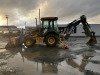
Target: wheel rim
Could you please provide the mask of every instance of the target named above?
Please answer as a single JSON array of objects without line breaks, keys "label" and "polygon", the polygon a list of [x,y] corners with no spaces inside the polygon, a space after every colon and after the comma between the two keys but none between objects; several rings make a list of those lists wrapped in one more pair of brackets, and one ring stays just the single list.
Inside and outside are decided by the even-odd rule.
[{"label": "wheel rim", "polygon": [[26,40],[26,45],[31,46],[29,45],[33,45],[32,44],[31,40]]},{"label": "wheel rim", "polygon": [[50,44],[54,44],[55,42],[55,38],[53,37],[49,37],[48,40],[49,45]]}]

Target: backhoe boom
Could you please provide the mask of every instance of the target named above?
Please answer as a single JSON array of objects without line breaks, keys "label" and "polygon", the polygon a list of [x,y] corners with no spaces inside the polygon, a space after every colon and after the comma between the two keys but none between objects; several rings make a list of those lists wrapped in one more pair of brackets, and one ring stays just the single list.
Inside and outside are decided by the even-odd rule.
[{"label": "backhoe boom", "polygon": [[67,40],[69,38],[73,30],[81,23],[82,23],[83,27],[83,28],[85,32],[84,32],[86,36],[89,36],[90,38],[90,39],[87,43],[87,44],[92,45],[97,43],[95,35],[95,32],[93,31],[92,30],[86,19],[86,16],[84,15],[82,15],[79,19],[75,20],[67,25],[67,27],[65,27],[66,29],[64,33],[65,35],[66,33],[65,38]]}]

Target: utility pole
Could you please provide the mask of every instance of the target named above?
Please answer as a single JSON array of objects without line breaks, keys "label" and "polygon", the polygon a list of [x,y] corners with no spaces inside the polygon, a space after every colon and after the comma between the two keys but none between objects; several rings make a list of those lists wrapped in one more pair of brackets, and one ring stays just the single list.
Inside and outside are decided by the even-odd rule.
[{"label": "utility pole", "polygon": [[8,30],[9,34],[8,32],[9,36],[8,37],[10,41],[10,32],[8,24],[8,15],[6,15],[7,23]]},{"label": "utility pole", "polygon": [[36,22],[36,29],[37,27],[37,18],[35,18]]},{"label": "utility pole", "polygon": [[40,15],[40,7],[39,10],[39,23],[41,26]]},{"label": "utility pole", "polygon": [[8,15],[6,15],[7,23],[8,30],[9,30],[8,23]]},{"label": "utility pole", "polygon": [[25,23],[25,30],[26,28],[26,21]]}]

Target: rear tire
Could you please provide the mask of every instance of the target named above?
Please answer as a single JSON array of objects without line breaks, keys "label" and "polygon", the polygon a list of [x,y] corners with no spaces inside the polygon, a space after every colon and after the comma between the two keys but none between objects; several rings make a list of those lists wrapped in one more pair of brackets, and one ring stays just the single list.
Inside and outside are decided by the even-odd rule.
[{"label": "rear tire", "polygon": [[36,40],[35,40],[31,37],[26,37],[24,40],[24,45],[29,48],[33,46],[36,42]]},{"label": "rear tire", "polygon": [[58,44],[58,40],[57,35],[53,34],[50,34],[46,36],[45,41],[46,45],[49,47],[54,47]]}]

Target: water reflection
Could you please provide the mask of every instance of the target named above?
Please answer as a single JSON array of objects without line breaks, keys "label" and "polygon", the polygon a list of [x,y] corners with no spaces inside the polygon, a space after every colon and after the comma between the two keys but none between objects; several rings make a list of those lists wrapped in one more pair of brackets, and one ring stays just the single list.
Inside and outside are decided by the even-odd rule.
[{"label": "water reflection", "polygon": [[57,73],[58,71],[58,67],[57,69],[58,64],[48,63],[42,63],[42,73]]},{"label": "water reflection", "polygon": [[[9,50],[10,54],[11,52],[11,57],[9,58],[12,58],[17,55],[20,54],[21,57],[23,62],[25,62],[30,61],[38,63],[37,64],[37,72],[38,70],[40,67],[39,68],[39,63],[41,63],[41,72],[44,73],[50,73],[54,74],[58,73],[58,64],[63,61],[64,61],[65,58],[66,60],[66,55],[67,51],[65,50],[60,51],[59,49],[55,48],[49,48],[49,49],[46,47],[40,47],[28,48],[21,47],[17,48],[10,48],[6,50]],[[17,61],[16,59],[16,63],[17,65]],[[27,61],[26,60],[27,58]]]},{"label": "water reflection", "polygon": [[[6,49],[11,53],[11,57],[8,59],[8,63],[12,66],[12,65],[15,66],[16,64],[16,67],[22,67],[22,69],[24,69],[27,75],[40,75],[41,73],[46,74],[52,74],[56,75],[54,74],[65,75],[83,75],[85,68],[85,67],[88,63],[88,59],[92,57],[90,56],[94,54],[92,53],[94,53],[96,52],[92,50],[92,51],[84,49],[83,50],[73,51],[72,52],[67,50],[63,50],[58,48],[50,48],[41,46],[37,47],[39,46],[35,46],[32,48],[26,48],[22,47],[12,48]],[[81,63],[77,63],[76,61],[77,60]],[[71,55],[74,54],[75,54],[75,56]],[[83,54],[87,54],[88,55],[83,55]],[[90,52],[91,55],[89,55]],[[78,55],[79,58],[77,58]],[[76,60],[75,58],[76,57]],[[37,74],[38,73],[40,74]]]},{"label": "water reflection", "polygon": [[85,66],[86,66],[88,62],[86,61],[90,58],[88,57],[83,57],[80,64],[76,63],[73,59],[69,59],[66,61],[68,65],[72,66],[74,68],[78,68],[80,72],[84,72],[85,68]]}]

